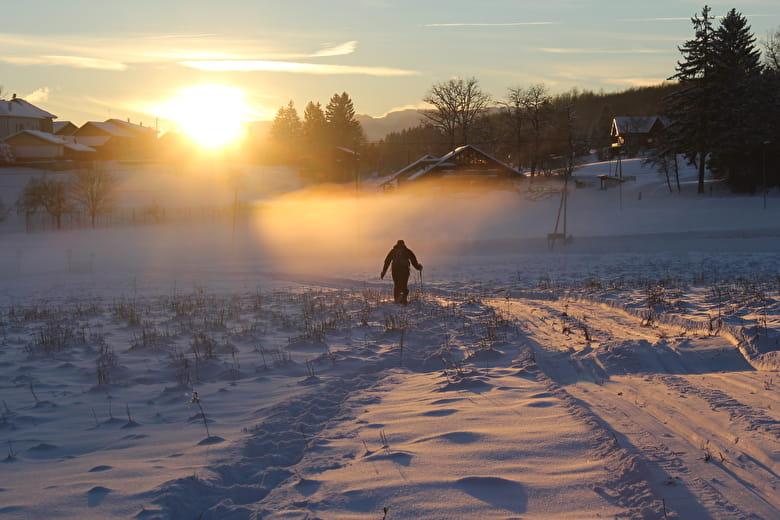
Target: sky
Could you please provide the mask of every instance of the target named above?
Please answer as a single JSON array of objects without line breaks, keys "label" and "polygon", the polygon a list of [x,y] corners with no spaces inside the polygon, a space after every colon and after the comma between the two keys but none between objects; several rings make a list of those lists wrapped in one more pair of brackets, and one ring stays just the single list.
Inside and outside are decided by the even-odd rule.
[{"label": "sky", "polygon": [[[182,98],[191,100],[183,111],[218,110],[227,97],[238,96],[243,119],[271,120],[278,109],[292,100],[301,115],[309,100],[325,105],[334,93],[348,92],[358,113],[379,117],[393,110],[419,106],[432,85],[453,78],[477,78],[482,89],[497,100],[505,99],[508,88],[544,83],[554,94],[573,88],[612,92],[635,86],[660,83],[673,74],[680,55],[677,47],[693,35],[690,18],[702,11],[703,2],[683,0],[528,1],[524,0],[339,0],[224,0],[220,2],[193,0],[137,0],[122,2],[28,0],[4,7],[0,22],[0,85],[7,100],[13,93],[79,126],[87,121],[119,118],[169,131],[175,128],[182,116]],[[746,16],[759,41],[780,27],[780,1],[754,0],[737,4],[710,3],[714,15],[723,15],[733,7]],[[220,87],[188,91],[199,84]]]}]

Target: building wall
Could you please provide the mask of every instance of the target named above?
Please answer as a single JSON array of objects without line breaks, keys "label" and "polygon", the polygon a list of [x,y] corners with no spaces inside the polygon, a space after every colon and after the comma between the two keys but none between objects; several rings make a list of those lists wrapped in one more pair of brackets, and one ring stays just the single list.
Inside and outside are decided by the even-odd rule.
[{"label": "building wall", "polygon": [[28,145],[15,145],[11,144],[14,156],[17,160],[22,159],[55,159],[62,158],[64,154],[64,147],[60,145],[50,144]]},{"label": "building wall", "polygon": [[0,116],[0,140],[24,130],[37,130],[51,133],[53,128],[53,123],[51,119],[27,118],[22,117]]}]

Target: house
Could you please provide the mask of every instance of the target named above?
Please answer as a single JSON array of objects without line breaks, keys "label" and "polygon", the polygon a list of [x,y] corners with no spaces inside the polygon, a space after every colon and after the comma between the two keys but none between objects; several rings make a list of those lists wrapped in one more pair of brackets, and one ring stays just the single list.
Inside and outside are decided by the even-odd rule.
[{"label": "house", "polygon": [[5,138],[4,142],[11,147],[14,159],[23,161],[32,160],[74,159],[79,160],[92,159],[95,155],[95,150],[87,146],[70,141],[65,137],[55,135],[51,133],[34,130],[23,130],[13,135]]},{"label": "house", "polygon": [[73,123],[69,121],[53,121],[53,134],[61,136],[71,136],[77,131],[79,127]]},{"label": "house", "polygon": [[390,189],[397,188],[421,181],[429,181],[437,185],[480,186],[487,185],[497,187],[525,178],[521,172],[491,156],[478,148],[471,145],[464,145],[438,158],[431,155],[426,155],[393,174],[391,178],[379,186],[384,189]]},{"label": "house", "polygon": [[53,121],[57,116],[37,107],[30,103],[18,97],[14,94],[11,100],[0,100],[0,140],[24,130],[31,130],[52,133],[53,129]]},{"label": "house", "polygon": [[100,159],[144,159],[152,157],[155,153],[157,140],[157,130],[116,119],[110,119],[104,122],[89,121],[72,134],[75,142],[97,149]]},{"label": "house", "polygon": [[635,117],[622,116],[613,118],[610,135],[616,139],[612,146],[619,149],[631,151],[632,152],[651,145],[656,136],[665,126],[661,117],[657,116],[641,116]]}]

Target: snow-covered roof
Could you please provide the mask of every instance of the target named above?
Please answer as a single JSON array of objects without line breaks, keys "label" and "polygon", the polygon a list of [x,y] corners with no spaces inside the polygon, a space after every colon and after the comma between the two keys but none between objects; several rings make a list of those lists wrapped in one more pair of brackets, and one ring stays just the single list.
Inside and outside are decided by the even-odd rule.
[{"label": "snow-covered roof", "polygon": [[132,134],[157,134],[157,131],[153,128],[129,122],[114,118],[112,118],[105,121],[105,123],[109,123],[114,125]]},{"label": "snow-covered roof", "polygon": [[104,122],[89,121],[82,126],[81,129],[90,126],[97,128],[106,133],[112,136],[123,137],[133,137],[133,133],[118,125],[108,121]]},{"label": "snow-covered roof", "polygon": [[405,178],[438,163],[441,159],[429,154],[428,154],[421,157],[400,170],[393,175],[393,179],[401,178]]},{"label": "snow-covered roof", "polygon": [[[496,164],[495,172],[498,174],[502,171],[509,171],[521,176],[520,172],[478,148],[472,145],[463,145],[451,151],[439,158],[429,155],[424,156],[407,166],[397,172],[391,178],[383,184],[384,186],[397,185],[399,181],[410,181],[418,179],[426,175],[435,170],[439,171],[458,168],[457,157],[467,151],[470,150]],[[480,173],[483,177],[491,169],[480,169]]]},{"label": "snow-covered roof", "polygon": [[93,148],[84,144],[65,140],[64,143],[65,148],[69,149],[73,151],[84,152],[95,152],[97,151]]},{"label": "snow-covered roof", "polygon": [[75,131],[78,127],[70,121],[53,121],[53,131],[56,135],[66,129],[71,128]]},{"label": "snow-covered roof", "polygon": [[112,136],[77,136],[75,142],[85,145],[93,147],[98,147],[103,146],[106,142],[110,140]]},{"label": "snow-covered roof", "polygon": [[15,97],[10,100],[0,100],[0,116],[13,117],[19,117],[41,119],[56,118],[57,116],[37,107],[34,105],[20,98]]},{"label": "snow-covered roof", "polygon": [[63,145],[64,143],[62,139],[50,133],[45,132],[36,130],[23,130],[5,139],[8,140],[21,135],[30,135],[40,140],[56,145]]},{"label": "snow-covered roof", "polygon": [[649,133],[655,124],[660,120],[659,116],[618,116],[613,119],[612,131],[612,135],[639,134],[644,134]]},{"label": "snow-covered roof", "polygon": [[6,138],[6,141],[11,140],[17,136],[28,135],[36,138],[46,143],[53,145],[62,146],[73,151],[86,152],[93,152],[96,150],[82,143],[78,143],[70,139],[64,137],[41,131],[26,129]]}]

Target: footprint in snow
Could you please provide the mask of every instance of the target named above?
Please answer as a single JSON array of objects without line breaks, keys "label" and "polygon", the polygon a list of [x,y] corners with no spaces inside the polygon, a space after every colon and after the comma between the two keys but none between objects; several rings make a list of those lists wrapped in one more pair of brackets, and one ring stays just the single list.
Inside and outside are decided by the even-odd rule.
[{"label": "footprint in snow", "polygon": [[497,477],[467,477],[456,480],[456,487],[475,498],[492,506],[497,509],[504,509],[516,513],[524,513],[526,509],[528,498],[527,492],[522,484],[511,480]]},{"label": "footprint in snow", "polygon": [[97,486],[90,489],[87,493],[87,499],[89,507],[95,507],[101,504],[105,497],[113,490],[101,486]]},{"label": "footprint in snow", "polygon": [[432,417],[442,417],[446,416],[451,415],[459,411],[456,409],[441,409],[437,410],[434,410],[422,413],[421,416]]}]

